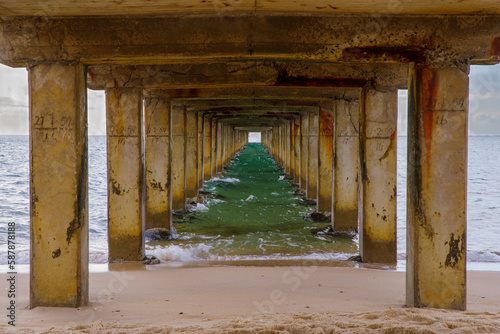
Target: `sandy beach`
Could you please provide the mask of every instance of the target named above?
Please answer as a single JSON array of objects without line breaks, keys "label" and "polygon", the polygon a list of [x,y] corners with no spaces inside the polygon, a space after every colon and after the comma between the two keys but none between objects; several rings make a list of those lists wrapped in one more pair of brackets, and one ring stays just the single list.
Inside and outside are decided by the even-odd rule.
[{"label": "sandy beach", "polygon": [[[397,333],[469,333],[500,332],[500,272],[483,272],[473,271],[468,273],[468,310],[464,312],[427,309],[405,308],[405,272],[331,267],[189,267],[147,266],[135,264],[114,264],[105,272],[92,273],[90,277],[90,304],[79,309],[38,307],[32,310],[28,310],[29,294],[29,274],[17,274],[17,312],[16,327],[8,326],[6,320],[2,321],[0,332],[35,333]],[[1,274],[2,291],[6,291],[6,274]],[[2,293],[2,308],[7,305],[6,293]]]}]

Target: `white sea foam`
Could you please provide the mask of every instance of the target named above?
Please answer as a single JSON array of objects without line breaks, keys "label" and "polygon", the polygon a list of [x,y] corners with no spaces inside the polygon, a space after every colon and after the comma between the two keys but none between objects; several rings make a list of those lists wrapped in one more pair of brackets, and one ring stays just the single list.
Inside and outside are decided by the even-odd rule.
[{"label": "white sea foam", "polygon": [[146,253],[149,255],[153,255],[162,261],[176,261],[185,262],[207,260],[211,257],[209,252],[212,247],[202,243],[194,245],[183,246],[175,245],[171,245],[164,247],[159,246],[151,247],[146,247]]},{"label": "white sea foam", "polygon": [[201,203],[196,203],[196,205],[191,205],[188,210],[191,212],[204,212],[209,211],[209,208],[205,205]]},{"label": "white sea foam", "polygon": [[251,195],[244,201],[250,201],[255,199],[257,198],[253,195]]},{"label": "white sea foam", "polygon": [[209,183],[210,182],[221,182],[234,183],[239,182],[241,181],[237,178],[233,178],[227,177],[229,178],[223,178],[215,177],[205,182]]},{"label": "white sea foam", "polygon": [[207,205],[209,205],[209,206],[213,204],[223,203],[227,202],[225,201],[220,199],[214,198],[210,199],[207,200]]}]

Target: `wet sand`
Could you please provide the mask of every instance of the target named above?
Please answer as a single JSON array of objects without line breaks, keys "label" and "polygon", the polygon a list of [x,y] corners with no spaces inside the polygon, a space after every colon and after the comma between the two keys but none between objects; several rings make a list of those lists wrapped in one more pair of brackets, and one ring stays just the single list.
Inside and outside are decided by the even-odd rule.
[{"label": "wet sand", "polygon": [[[453,333],[500,332],[500,272],[468,272],[468,308],[466,312],[405,308],[405,272],[331,267],[242,267],[230,266],[192,267],[146,266],[135,264],[111,264],[108,271],[90,275],[90,304],[79,309],[38,307],[28,311],[29,281],[28,273],[17,275],[18,309],[15,329],[8,326],[5,317],[0,324],[0,332],[42,333],[337,333]],[[0,274],[1,288],[5,292],[7,275]],[[7,294],[2,292],[2,310],[7,304]]]}]

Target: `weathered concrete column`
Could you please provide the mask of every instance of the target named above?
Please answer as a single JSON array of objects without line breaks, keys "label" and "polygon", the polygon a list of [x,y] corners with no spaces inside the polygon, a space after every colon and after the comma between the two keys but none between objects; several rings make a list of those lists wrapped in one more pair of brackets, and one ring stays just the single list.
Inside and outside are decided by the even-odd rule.
[{"label": "weathered concrete column", "polygon": [[275,160],[275,161],[279,163],[279,131],[278,127],[274,126],[272,132],[273,130],[273,144],[272,142],[273,148],[273,156]]},{"label": "weathered concrete column", "polygon": [[300,116],[301,148],[301,174],[300,172],[301,180],[301,190],[306,194],[308,186],[307,187],[308,181],[308,159],[309,137],[309,114],[303,114]]},{"label": "weathered concrete column", "polygon": [[423,64],[412,64],[410,68],[408,121],[407,246],[407,270],[406,305],[413,307],[432,307],[464,310],[466,306],[466,220],[468,116],[468,66],[427,66]]},{"label": "weathered concrete column", "polygon": [[212,176],[211,158],[212,156],[212,133],[211,118],[207,115],[204,116],[203,136],[204,140],[203,147],[204,147],[203,152],[203,179],[206,181],[210,180]]},{"label": "weathered concrete column", "polygon": [[197,189],[199,190],[203,188],[204,170],[203,171],[204,151],[204,115],[202,112],[198,112],[198,116],[197,120],[198,122],[197,131],[198,129],[197,140],[198,145],[197,164],[198,175],[197,180]]},{"label": "weathered concrete column", "polygon": [[218,174],[222,172],[223,170],[223,145],[224,147],[223,138],[223,123],[219,120],[217,121],[216,140],[216,173]]},{"label": "weathered concrete column", "polygon": [[217,173],[217,147],[218,133],[218,123],[216,118],[211,118],[211,172],[211,177],[215,177]]},{"label": "weathered concrete column", "polygon": [[290,117],[289,124],[289,136],[290,142],[289,146],[290,166],[290,172],[289,176],[293,181],[295,174],[295,148],[294,150],[295,142],[295,132],[294,119]]},{"label": "weathered concrete column", "polygon": [[145,107],[145,151],[146,203],[145,207],[146,213],[145,229],[158,228],[165,229],[170,232],[172,228],[172,207],[171,166],[172,149],[170,139],[171,128],[170,117],[170,100],[168,96],[154,94],[146,97],[144,101]]},{"label": "weathered concrete column", "polygon": [[335,231],[358,231],[358,194],[359,162],[359,101],[350,102],[345,100],[339,100],[336,102],[335,143],[334,174],[333,203],[332,226]]},{"label": "weathered concrete column", "polygon": [[281,168],[285,169],[285,164],[284,145],[284,126],[282,123],[279,127],[279,146],[280,164]]},{"label": "weathered concrete column", "polygon": [[333,165],[334,145],[333,147],[334,131],[334,101],[323,101],[320,103],[319,116],[319,152],[318,158],[319,162],[318,167],[318,188],[317,211],[326,215],[330,215],[332,210],[332,197]]},{"label": "weathered concrete column", "polygon": [[318,138],[319,128],[319,112],[311,112],[309,115],[309,138],[308,161],[308,180],[306,192],[306,198],[312,200],[317,200],[318,196],[318,157],[319,149],[318,144],[319,136]]},{"label": "weathered concrete column", "polygon": [[225,161],[224,165],[226,166],[229,165],[231,156],[231,130],[229,125],[226,125],[225,140]]},{"label": "weathered concrete column", "polygon": [[361,213],[359,241],[361,257],[364,262],[371,262],[390,263],[396,261],[396,187],[397,173],[396,169],[397,155],[397,90],[379,91],[369,87],[362,90],[360,105],[360,151],[362,184],[361,185]]},{"label": "weathered concrete column", "polygon": [[293,121],[294,131],[294,166],[295,168],[294,181],[300,188],[301,162],[301,144],[300,135],[301,137],[300,130],[300,116],[296,116],[298,117],[294,117]]},{"label": "weathered concrete column", "polygon": [[108,183],[108,236],[109,262],[125,260],[138,261],[144,257],[144,223],[142,218],[143,210],[143,166],[141,128],[142,102],[142,93],[141,89],[120,88],[106,89],[107,137]]},{"label": "weathered concrete column", "polygon": [[230,149],[231,153],[229,159],[230,160],[231,160],[235,153],[235,131],[234,127],[231,126],[230,129]]},{"label": "weathered concrete column", "polygon": [[291,128],[289,120],[284,120],[284,148],[285,162],[286,160],[285,167],[285,172],[289,177],[291,174],[291,168],[292,164],[291,159],[291,139],[290,128]]},{"label": "weathered concrete column", "polygon": [[187,199],[186,194],[186,171],[185,167],[186,163],[186,133],[185,129],[186,123],[186,113],[184,105],[175,104],[171,104],[171,116],[172,130],[171,134],[172,154],[172,162],[171,166],[172,170],[172,210],[182,210],[186,208]]},{"label": "weathered concrete column", "polygon": [[225,124],[224,127],[224,167],[228,165],[229,164],[230,150],[230,129],[229,125]]},{"label": "weathered concrete column", "polygon": [[198,116],[196,111],[186,111],[186,163],[185,167],[186,173],[186,193],[187,201],[190,203],[197,200],[198,192]]},{"label": "weathered concrete column", "polygon": [[227,166],[228,162],[229,150],[229,127],[228,125],[223,123],[223,159],[222,164],[223,168]]},{"label": "weathered concrete column", "polygon": [[57,64],[39,64],[29,68],[30,119],[30,308],[41,306],[78,307],[88,302],[88,169],[86,87],[84,67],[80,64],[72,66]]}]

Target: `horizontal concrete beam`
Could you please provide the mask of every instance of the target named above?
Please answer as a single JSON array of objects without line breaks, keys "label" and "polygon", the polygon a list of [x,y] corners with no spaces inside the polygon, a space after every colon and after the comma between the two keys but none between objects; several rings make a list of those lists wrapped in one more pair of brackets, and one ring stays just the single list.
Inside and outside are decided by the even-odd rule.
[{"label": "horizontal concrete beam", "polygon": [[142,87],[152,89],[162,89],[179,88],[252,86],[301,87],[363,87],[369,81],[383,87],[394,87],[406,90],[408,82],[408,64],[404,63],[378,64],[348,64],[330,63],[249,61],[244,62],[182,64],[144,65],[127,66],[123,65],[96,65],[88,67],[88,88],[93,89],[101,89],[117,87]]},{"label": "horizontal concrete beam", "polygon": [[280,99],[289,100],[307,100],[312,101],[337,99],[354,100],[358,100],[361,92],[361,88],[323,88],[301,87],[232,87],[230,88],[227,87],[223,88],[204,88],[182,89],[154,90],[145,90],[144,95],[152,97],[158,96],[169,97],[179,101],[212,100],[221,99],[219,100],[236,99],[255,99],[253,98],[276,100]]},{"label": "horizontal concrete beam", "polygon": [[317,16],[311,15],[260,14],[252,12],[221,16],[216,13],[201,15],[190,15],[158,17],[63,17],[59,18],[41,17],[3,17],[0,21],[0,61],[11,66],[21,66],[35,62],[67,62],[80,61],[86,64],[152,64],[177,62],[182,63],[235,60],[296,60],[342,62],[450,62],[454,61],[480,63],[500,62],[500,15],[387,15],[353,14]]},{"label": "horizontal concrete beam", "polygon": [[267,131],[272,129],[272,127],[250,127],[236,126],[235,129],[236,130],[251,132],[260,132]]},{"label": "horizontal concrete beam", "polygon": [[258,114],[281,113],[307,113],[317,111],[319,107],[307,106],[287,106],[283,107],[273,106],[248,106],[234,107],[204,107],[190,108],[186,110],[190,111],[194,111],[224,115],[242,114],[246,115],[251,114]]},{"label": "horizontal concrete beam", "polygon": [[183,103],[188,109],[192,108],[221,107],[236,107],[259,106],[279,107],[296,106],[302,106],[306,107],[311,106],[319,106],[320,102],[317,100],[307,100],[287,99],[283,98],[279,99],[217,99],[209,100],[211,99],[199,100],[191,100],[183,102]]}]

